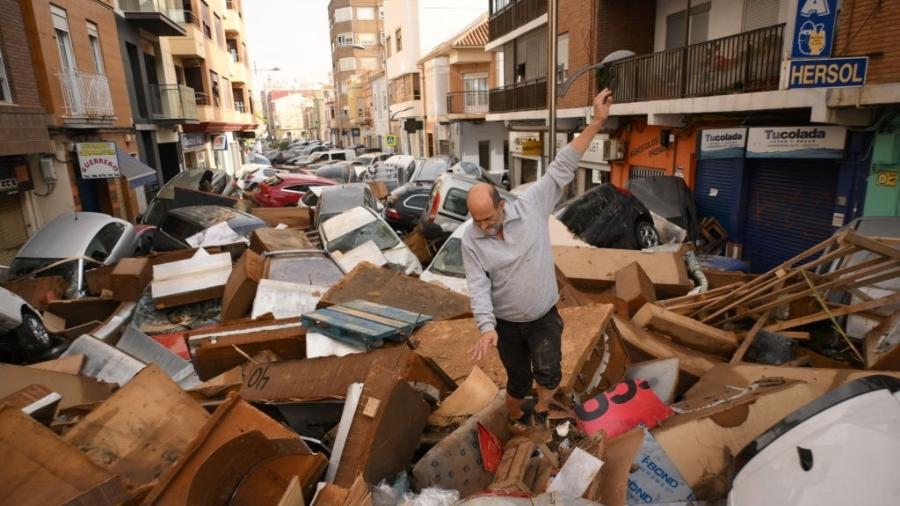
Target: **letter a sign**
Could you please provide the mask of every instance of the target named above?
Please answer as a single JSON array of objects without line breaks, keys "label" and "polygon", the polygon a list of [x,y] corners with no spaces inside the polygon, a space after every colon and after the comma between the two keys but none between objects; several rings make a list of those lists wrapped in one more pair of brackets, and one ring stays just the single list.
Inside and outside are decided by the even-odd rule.
[{"label": "letter a sign", "polygon": [[832,42],[835,30],[837,9],[837,0],[799,0],[797,13],[795,19],[795,31],[792,46],[792,58],[805,58],[828,57],[832,52]]}]

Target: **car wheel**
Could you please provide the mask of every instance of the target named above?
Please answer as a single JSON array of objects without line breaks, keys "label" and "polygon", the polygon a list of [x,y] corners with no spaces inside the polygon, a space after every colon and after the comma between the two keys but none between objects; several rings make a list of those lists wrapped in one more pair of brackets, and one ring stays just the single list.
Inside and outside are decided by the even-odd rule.
[{"label": "car wheel", "polygon": [[258,186],[258,184],[257,183],[253,183],[251,184],[250,184],[246,191],[249,192],[254,192],[257,190]]},{"label": "car wheel", "polygon": [[26,311],[22,314],[23,322],[16,331],[20,348],[26,359],[33,354],[40,352],[50,347],[51,343],[50,336],[39,317],[30,312]]},{"label": "car wheel", "polygon": [[636,241],[639,247],[642,249],[653,247],[659,245],[660,241],[658,233],[652,223],[645,220],[641,220],[636,223],[635,229]]}]

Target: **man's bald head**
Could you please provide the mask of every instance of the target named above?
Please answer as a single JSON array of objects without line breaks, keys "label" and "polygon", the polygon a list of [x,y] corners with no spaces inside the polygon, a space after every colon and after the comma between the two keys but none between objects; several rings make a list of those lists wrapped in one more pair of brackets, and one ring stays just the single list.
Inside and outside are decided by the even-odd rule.
[{"label": "man's bald head", "polygon": [[467,205],[470,215],[477,226],[484,232],[490,235],[496,235],[502,227],[504,203],[495,187],[486,183],[480,183],[470,188],[467,198]]}]

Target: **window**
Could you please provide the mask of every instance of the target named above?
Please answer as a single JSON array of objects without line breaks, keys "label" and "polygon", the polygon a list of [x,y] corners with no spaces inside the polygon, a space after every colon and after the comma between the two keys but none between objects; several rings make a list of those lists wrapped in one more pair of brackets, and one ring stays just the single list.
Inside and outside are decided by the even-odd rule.
[{"label": "window", "polygon": [[385,7],[381,6],[379,8],[379,18],[383,20],[384,18],[384,8]]},{"label": "window", "polygon": [[94,237],[89,244],[85,252],[85,256],[103,262],[114,249],[125,229],[124,225],[120,223],[111,223],[101,228],[99,232]]},{"label": "window", "polygon": [[334,23],[349,21],[353,20],[352,19],[352,7],[345,7],[341,8],[335,9],[334,14]]},{"label": "window", "polygon": [[104,74],[105,72],[97,25],[91,22],[87,22],[87,28],[89,44],[94,63],[95,71],[99,74]]},{"label": "window", "polygon": [[203,30],[206,38],[212,40],[212,35],[210,25],[210,17],[209,6],[207,2],[203,0],[201,0],[201,14],[203,25]]},{"label": "window", "polygon": [[562,82],[566,77],[569,66],[569,33],[559,35],[558,39],[557,52],[558,57],[557,62],[557,81]]},{"label": "window", "polygon": [[774,25],[778,23],[778,18],[780,10],[780,0],[746,0],[744,4],[743,21],[743,31],[749,31]]},{"label": "window", "polygon": [[372,32],[357,33],[358,40],[360,45],[365,46],[376,45],[377,38],[376,33]]},{"label": "window", "polygon": [[76,69],[76,64],[72,42],[70,37],[66,11],[58,7],[51,5],[51,10],[56,38],[60,55],[61,66],[64,70],[73,71]]},{"label": "window", "polygon": [[490,165],[491,160],[490,151],[490,141],[479,141],[478,145],[479,165],[484,169],[490,171]]},{"label": "window", "polygon": [[11,92],[7,76],[5,64],[3,58],[2,52],[0,52],[0,102],[5,103],[11,103],[12,101]]},{"label": "window", "polygon": [[222,22],[221,18],[216,14],[214,14],[214,23],[216,34],[217,42],[220,47],[225,47],[224,34]]},{"label": "window", "polygon": [[[706,41],[708,37],[710,2],[704,4],[695,6],[691,8],[690,31],[690,37],[689,44],[694,44]],[[685,18],[685,11],[681,11],[666,17],[666,50],[679,48],[684,46],[686,25]]]},{"label": "window", "polygon": [[360,65],[361,69],[366,70],[377,70],[379,67],[377,58],[373,57],[360,57]]},{"label": "window", "polygon": [[486,73],[463,74],[463,86],[465,93],[464,97],[465,107],[465,112],[475,113],[482,112],[487,112],[488,100],[488,78]]},{"label": "window", "polygon": [[213,103],[216,107],[220,107],[219,81],[219,77],[217,73],[211,70],[209,72],[210,76],[211,92],[213,99]]},{"label": "window", "polygon": [[385,48],[387,57],[390,57],[392,52],[391,47],[391,37],[387,37],[386,39]]},{"label": "window", "polygon": [[401,30],[399,27],[395,32],[396,47],[396,51],[399,53],[402,49],[402,45]]},{"label": "window", "polygon": [[448,191],[446,199],[443,206],[443,209],[448,212],[456,215],[464,217],[468,215],[467,203],[466,202],[468,192],[458,188],[453,188]]},{"label": "window", "polygon": [[339,63],[339,71],[351,71],[356,70],[356,59],[353,57],[346,57],[344,58],[340,58]]},{"label": "window", "polygon": [[336,42],[337,46],[349,46],[354,44],[354,38],[353,33],[343,33],[338,35],[336,38]]},{"label": "window", "polygon": [[223,82],[222,86],[224,90],[222,94],[223,96],[223,100],[222,104],[224,108],[234,109],[231,84],[229,79],[222,77]]},{"label": "window", "polygon": [[375,12],[374,7],[356,7],[356,20],[375,20]]}]

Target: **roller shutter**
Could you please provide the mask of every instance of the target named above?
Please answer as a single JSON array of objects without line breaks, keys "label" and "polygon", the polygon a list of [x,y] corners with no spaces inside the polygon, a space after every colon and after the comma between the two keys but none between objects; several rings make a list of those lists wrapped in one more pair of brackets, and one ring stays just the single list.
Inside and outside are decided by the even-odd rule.
[{"label": "roller shutter", "polygon": [[732,241],[738,234],[733,218],[737,202],[739,198],[742,159],[712,159],[698,161],[695,182],[695,198],[698,214],[701,219],[707,217],[714,217],[727,231]]}]

